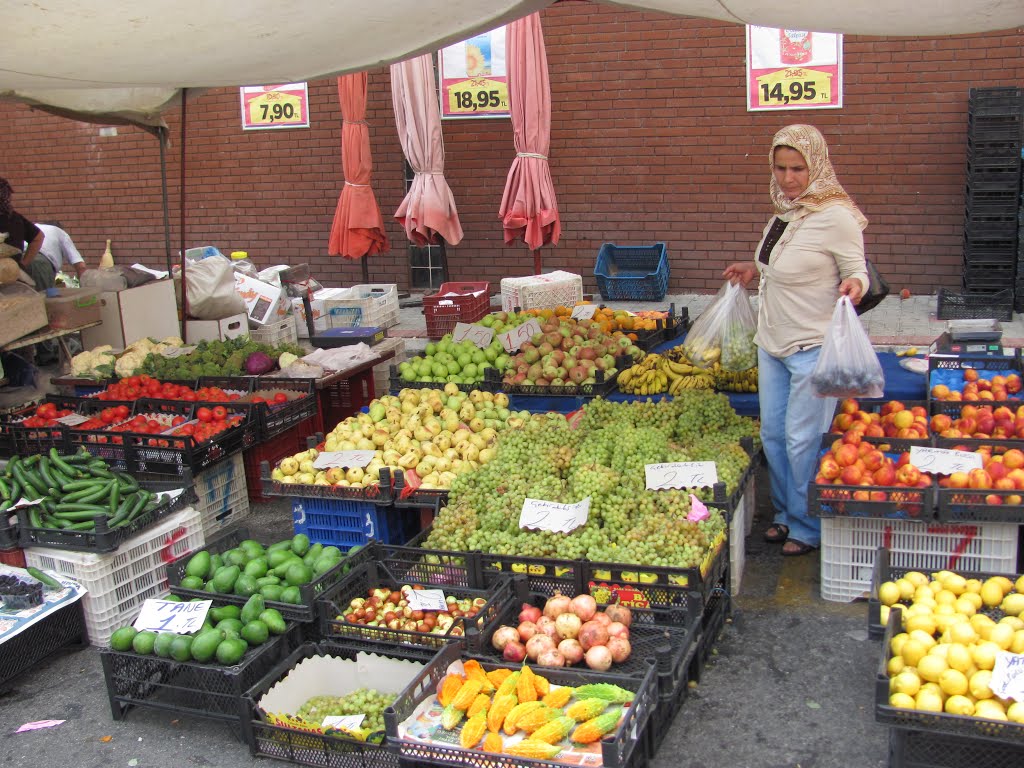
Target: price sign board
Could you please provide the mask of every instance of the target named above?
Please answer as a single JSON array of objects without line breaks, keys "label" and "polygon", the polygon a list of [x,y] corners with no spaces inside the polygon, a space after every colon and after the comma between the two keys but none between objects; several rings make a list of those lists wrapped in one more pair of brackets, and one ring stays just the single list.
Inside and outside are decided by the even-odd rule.
[{"label": "price sign board", "polygon": [[202,628],[208,611],[213,600],[204,600],[192,602],[176,602],[158,599],[146,599],[139,616],[133,624],[134,628],[139,631],[172,632],[180,634],[191,634]]},{"label": "price sign board", "polygon": [[1017,654],[1005,651],[999,651],[996,655],[995,664],[992,673],[990,687],[993,693],[1002,698],[1010,698],[1020,701],[1024,701],[1024,654]]},{"label": "price sign board", "polygon": [[519,524],[520,528],[568,533],[587,522],[591,500],[589,496],[576,504],[569,504],[526,498],[522,508]]},{"label": "price sign board", "polygon": [[245,86],[240,88],[242,126],[244,130],[255,130],[310,127],[308,106],[309,102],[307,84],[303,82],[286,84],[258,86]]},{"label": "price sign board", "polygon": [[326,716],[321,723],[321,727],[326,730],[329,729],[353,732],[359,730],[365,717],[365,714],[356,714],[354,715],[332,716]]},{"label": "price sign board", "polygon": [[695,488],[707,487],[718,483],[716,462],[700,461],[698,462],[673,462],[645,465],[646,490],[670,489]]},{"label": "price sign board", "polygon": [[494,329],[479,325],[457,322],[453,332],[453,342],[460,342],[467,339],[479,348],[484,349],[488,347],[492,341],[494,336]]},{"label": "price sign board", "polygon": [[587,320],[592,319],[598,307],[596,304],[582,304],[574,307],[571,314],[572,319],[582,320],[583,319]]},{"label": "price sign board", "polygon": [[443,590],[437,589],[431,589],[419,590],[413,589],[404,595],[408,602],[409,606],[412,610],[431,611],[445,611],[448,607]]},{"label": "price sign board", "polygon": [[56,422],[67,426],[76,426],[90,420],[90,417],[79,414],[71,414],[55,419]]},{"label": "price sign board", "polygon": [[357,467],[361,468],[367,466],[373,458],[375,452],[371,450],[350,450],[346,451],[321,452],[314,461],[313,465],[315,469],[325,469],[335,467],[353,468]]},{"label": "price sign board", "polygon": [[506,352],[511,353],[518,351],[521,346],[532,339],[533,336],[542,332],[540,324],[536,319],[531,319],[497,336]]},{"label": "price sign board", "polygon": [[789,29],[782,29],[747,25],[747,68],[748,111],[836,108],[842,108],[842,35]]},{"label": "price sign board", "polygon": [[504,26],[441,49],[438,58],[441,114],[443,118],[509,117],[509,107],[505,50],[505,27]]},{"label": "price sign board", "polygon": [[979,469],[983,467],[982,455],[976,453],[963,451],[914,446],[910,450],[910,462],[923,472],[942,474],[951,474],[955,472],[968,472],[972,469]]}]

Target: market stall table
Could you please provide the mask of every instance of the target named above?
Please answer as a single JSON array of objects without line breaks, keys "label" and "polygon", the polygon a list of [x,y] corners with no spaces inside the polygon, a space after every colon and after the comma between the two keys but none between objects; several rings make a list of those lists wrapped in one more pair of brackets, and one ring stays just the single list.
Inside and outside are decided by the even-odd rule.
[{"label": "market stall table", "polygon": [[60,349],[62,365],[70,362],[72,355],[66,344],[65,336],[76,333],[86,329],[101,325],[103,321],[96,321],[75,327],[63,329],[53,329],[48,326],[44,328],[10,342],[0,347],[0,351],[12,351],[50,340],[56,340]]},{"label": "market stall table", "polygon": [[363,406],[367,406],[376,397],[373,373],[373,368],[394,357],[394,350],[389,350],[378,354],[373,358],[357,365],[316,379],[316,387],[318,394],[318,419],[317,432],[326,432],[346,418],[358,412]]}]

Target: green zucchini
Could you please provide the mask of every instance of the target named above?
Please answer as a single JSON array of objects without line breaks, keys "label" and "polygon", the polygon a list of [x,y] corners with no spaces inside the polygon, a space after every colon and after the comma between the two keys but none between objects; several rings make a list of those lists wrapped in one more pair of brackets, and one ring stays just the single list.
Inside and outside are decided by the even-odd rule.
[{"label": "green zucchini", "polygon": [[29,566],[26,569],[29,574],[42,583],[48,590],[57,591],[63,589],[63,585],[61,583],[34,567]]}]

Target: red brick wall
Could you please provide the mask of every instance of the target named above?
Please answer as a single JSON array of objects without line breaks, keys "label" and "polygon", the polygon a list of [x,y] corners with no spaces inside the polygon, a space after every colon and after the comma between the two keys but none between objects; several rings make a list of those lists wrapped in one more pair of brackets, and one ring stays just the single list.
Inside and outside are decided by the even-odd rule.
[{"label": "red brick wall", "polygon": [[[705,292],[717,289],[724,264],[749,257],[768,214],[766,147],[775,129],[788,122],[813,122],[825,132],[840,179],[872,221],[866,233],[867,249],[894,286],[921,292],[960,285],[968,92],[971,87],[1024,85],[1024,35],[1021,30],[962,37],[916,39],[845,37],[844,109],[770,114],[745,111],[743,26],[570,2],[542,13],[554,103],[550,161],[564,228],[559,246],[544,249],[544,266],[582,273],[587,289],[594,290],[593,267],[599,244],[667,242],[671,261],[671,292]],[[210,90],[189,102],[187,112],[187,246],[215,243],[223,250],[246,249],[260,265],[309,260],[327,285],[360,282],[360,266],[327,256],[327,239],[341,182],[339,109],[334,79],[310,82],[311,129],[242,132],[237,89]],[[98,137],[98,127],[57,118],[21,105],[0,104],[0,173],[16,186],[16,208],[33,217],[61,219],[89,260],[98,257],[110,236],[117,262],[164,263],[158,144],[139,129],[120,127],[116,137]],[[514,153],[508,120],[448,121],[444,123],[448,174],[466,234],[463,244],[448,249],[451,279],[489,279],[495,289],[501,277],[532,273],[532,257],[523,245],[504,246],[497,213],[507,170]],[[392,244],[390,252],[370,260],[370,279],[409,285],[405,235],[391,217],[404,195],[403,158],[394,128],[387,68],[371,71],[369,110],[376,190]],[[167,151],[173,251],[179,250],[178,205],[181,111],[167,112],[173,142]]]}]

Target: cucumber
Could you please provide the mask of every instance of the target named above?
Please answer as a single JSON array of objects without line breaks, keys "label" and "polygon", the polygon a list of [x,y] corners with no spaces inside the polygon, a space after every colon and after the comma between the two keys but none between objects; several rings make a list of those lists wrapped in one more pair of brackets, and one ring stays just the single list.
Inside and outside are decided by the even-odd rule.
[{"label": "cucumber", "polygon": [[26,570],[29,574],[42,583],[49,590],[54,591],[58,591],[64,588],[62,584],[37,568],[31,566],[26,568]]}]

